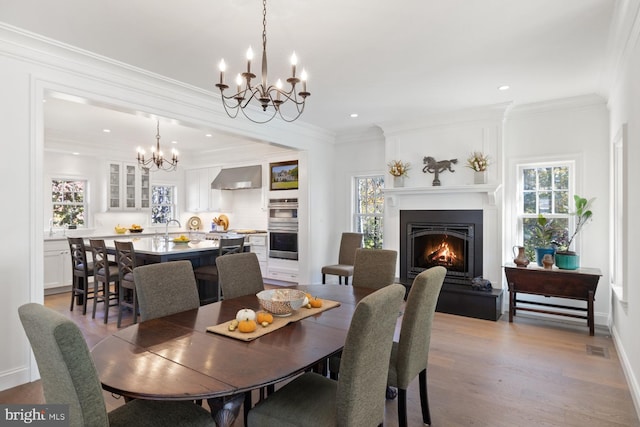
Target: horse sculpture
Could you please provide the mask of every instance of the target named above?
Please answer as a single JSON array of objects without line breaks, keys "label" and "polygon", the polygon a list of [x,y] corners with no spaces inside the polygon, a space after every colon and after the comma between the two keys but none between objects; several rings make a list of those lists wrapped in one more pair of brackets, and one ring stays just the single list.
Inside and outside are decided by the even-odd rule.
[{"label": "horse sculpture", "polygon": [[452,164],[457,164],[457,159],[444,160],[440,161],[436,161],[434,157],[428,156],[424,156],[423,162],[425,165],[423,169],[423,173],[433,173],[434,175],[433,186],[440,186],[439,173],[443,172],[447,170],[451,172],[456,172],[452,168]]}]

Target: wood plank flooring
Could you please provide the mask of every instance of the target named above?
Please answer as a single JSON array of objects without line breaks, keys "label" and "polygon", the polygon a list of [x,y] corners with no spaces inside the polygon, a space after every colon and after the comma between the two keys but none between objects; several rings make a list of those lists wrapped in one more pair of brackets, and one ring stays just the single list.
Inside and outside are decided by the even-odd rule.
[{"label": "wood plank flooring", "polygon": [[[520,316],[510,325],[506,315],[496,322],[475,319],[440,313],[436,313],[432,336],[428,375],[430,407],[434,426],[514,427],[531,426],[640,426],[635,408],[611,337],[603,329],[596,329],[595,336],[589,337],[587,327]],[[117,309],[111,310],[108,323],[104,325],[102,312],[93,321],[89,312],[85,317],[80,310],[69,311],[69,294],[58,294],[45,297],[45,304],[69,317],[79,325],[90,347],[116,330]],[[0,403],[44,403],[39,381],[0,392]],[[410,426],[422,426],[417,378],[408,391],[408,421]],[[386,403],[385,426],[397,426],[397,402],[393,400]],[[122,401],[105,392],[108,410],[118,407]],[[128,325],[132,318],[127,313],[122,325]],[[243,426],[242,415],[234,426]]]}]

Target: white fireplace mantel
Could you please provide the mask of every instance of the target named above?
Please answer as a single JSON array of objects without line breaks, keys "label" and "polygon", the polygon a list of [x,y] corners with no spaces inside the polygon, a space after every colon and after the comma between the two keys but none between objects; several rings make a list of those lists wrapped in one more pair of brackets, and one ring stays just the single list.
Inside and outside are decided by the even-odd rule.
[{"label": "white fireplace mantel", "polygon": [[451,194],[474,193],[487,193],[488,205],[495,206],[498,193],[502,184],[475,184],[473,185],[443,186],[419,187],[411,187],[387,188],[383,190],[386,199],[390,206],[396,206],[396,196],[422,196],[430,194],[445,195]]}]

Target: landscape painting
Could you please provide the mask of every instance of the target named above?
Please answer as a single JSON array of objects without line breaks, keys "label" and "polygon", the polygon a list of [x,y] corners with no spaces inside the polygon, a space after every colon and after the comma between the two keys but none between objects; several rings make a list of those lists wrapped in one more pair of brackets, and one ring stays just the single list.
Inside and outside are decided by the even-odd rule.
[{"label": "landscape painting", "polygon": [[270,190],[285,190],[298,189],[298,160],[294,161],[290,161],[274,163],[270,163],[270,170],[271,174],[270,183]]}]

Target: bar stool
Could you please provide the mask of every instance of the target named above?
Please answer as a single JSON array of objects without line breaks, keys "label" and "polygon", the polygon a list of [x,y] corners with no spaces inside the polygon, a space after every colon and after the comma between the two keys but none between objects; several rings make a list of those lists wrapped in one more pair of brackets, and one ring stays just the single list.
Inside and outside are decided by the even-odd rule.
[{"label": "bar stool", "polygon": [[[213,264],[200,266],[194,270],[195,277],[199,284],[199,288],[203,288],[208,283],[213,283],[217,288],[217,301],[222,300],[222,294],[220,285],[218,282],[218,269],[214,262]],[[244,249],[244,236],[237,238],[221,238],[219,241],[218,257],[230,254],[241,253]]]},{"label": "bar stool", "polygon": [[134,281],[133,270],[136,267],[134,246],[132,242],[115,241],[116,255],[116,260],[118,264],[119,276],[119,291],[118,295],[119,307],[117,323],[117,327],[121,328],[122,313],[124,309],[130,308],[133,313],[133,324],[137,324],[138,307],[137,294]]},{"label": "bar stool", "polygon": [[83,303],[83,314],[86,314],[86,310],[89,299],[94,299],[93,289],[89,288],[88,278],[94,275],[93,263],[87,261],[87,256],[86,249],[83,238],[76,238],[68,237],[68,241],[70,249],[72,268],[72,287],[70,311],[73,311],[75,298],[78,298],[78,304]]},{"label": "bar stool", "polygon": [[[108,319],[109,307],[118,305],[119,283],[119,270],[117,265],[112,265],[109,261],[105,243],[104,240],[98,240],[90,239],[90,245],[93,253],[94,271],[94,300],[92,318],[95,318],[97,304],[101,302],[104,303],[104,323],[107,323]],[[115,284],[112,292],[111,288],[111,283]]]}]

